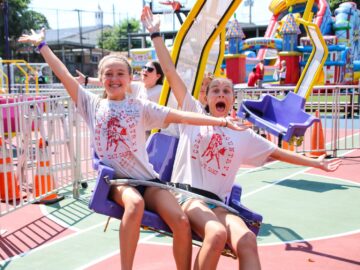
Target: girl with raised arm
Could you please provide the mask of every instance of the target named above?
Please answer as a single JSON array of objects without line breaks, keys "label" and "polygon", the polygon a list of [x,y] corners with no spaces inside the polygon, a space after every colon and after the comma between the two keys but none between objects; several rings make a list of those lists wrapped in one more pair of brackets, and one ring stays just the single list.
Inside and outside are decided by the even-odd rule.
[{"label": "girl with raised arm", "polygon": [[[32,34],[20,37],[19,41],[35,45],[45,60],[64,86],[77,108],[89,127],[93,144],[96,152],[102,163],[113,168],[118,178],[130,178],[144,180],[154,179],[158,177],[149,161],[145,146],[145,131],[154,128],[160,128],[170,123],[186,123],[194,125],[216,125],[227,126],[235,130],[242,130],[237,126],[220,118],[208,117],[198,114],[173,110],[142,99],[124,98],[129,88],[132,77],[132,69],[127,59],[114,55],[105,56],[99,63],[99,78],[105,89],[104,99],[84,89],[76,79],[70,73],[66,67],[47,45],[45,41],[45,30],[43,29],[37,34],[32,29]],[[112,198],[115,202],[124,207],[124,214],[120,226],[120,244],[121,270],[132,269],[134,257],[139,237],[140,225],[145,205],[147,209],[157,212],[169,226],[173,233],[173,252],[177,269],[191,269],[191,253],[192,249],[190,225],[188,219],[181,209],[173,195],[166,190],[153,187],[135,189],[130,186],[117,186],[112,189]]]},{"label": "girl with raised arm", "polygon": [[[141,81],[132,81],[129,91],[125,94],[129,97],[136,98],[140,98],[147,99],[156,103],[158,103],[162,87],[164,76],[163,72],[160,65],[157,61],[151,60],[144,65],[141,70]],[[90,77],[85,75],[78,70],[76,70],[77,75],[76,80],[81,84],[87,85],[102,86],[102,84],[99,78]]]},{"label": "girl with raised arm", "polygon": [[[202,126],[203,127],[179,125],[180,137],[172,177],[173,182],[189,184],[193,187],[211,192],[219,197],[224,203],[228,197],[235,180],[236,174],[242,164],[261,165],[270,157],[274,159],[299,165],[316,167],[326,171],[335,171],[341,163],[339,159],[327,160],[322,156],[317,159],[313,159],[282,149],[248,129],[236,133],[231,130],[222,127]],[[226,242],[239,259],[239,269],[257,270],[261,268],[257,248],[256,237],[247,227],[244,221],[238,216],[229,212],[223,208],[208,204],[198,199],[186,198],[178,196],[183,209],[189,218],[192,229],[203,238],[203,244],[195,260],[194,269],[216,269],[221,254]],[[149,8],[144,7],[141,18],[142,22],[149,32],[162,68],[180,107],[184,111],[198,112],[223,119],[227,119],[229,113],[233,106],[235,100],[232,82],[228,79],[222,78],[213,78],[207,87],[205,99],[207,104],[205,108],[191,96],[175,67],[160,34],[160,21],[158,16],[153,16]]]}]

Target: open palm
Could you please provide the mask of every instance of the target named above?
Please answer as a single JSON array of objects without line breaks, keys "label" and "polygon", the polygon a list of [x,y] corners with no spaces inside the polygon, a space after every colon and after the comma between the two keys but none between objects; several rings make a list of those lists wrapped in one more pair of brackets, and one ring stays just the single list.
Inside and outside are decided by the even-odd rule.
[{"label": "open palm", "polygon": [[151,33],[155,32],[159,32],[160,28],[160,18],[157,14],[155,17],[148,6],[145,6],[142,11],[141,18],[142,23],[147,30]]},{"label": "open palm", "polygon": [[18,41],[24,43],[30,43],[36,46],[40,44],[45,38],[45,30],[46,29],[42,28],[39,33],[36,33],[32,28],[31,31],[31,35],[24,34],[20,37]]}]

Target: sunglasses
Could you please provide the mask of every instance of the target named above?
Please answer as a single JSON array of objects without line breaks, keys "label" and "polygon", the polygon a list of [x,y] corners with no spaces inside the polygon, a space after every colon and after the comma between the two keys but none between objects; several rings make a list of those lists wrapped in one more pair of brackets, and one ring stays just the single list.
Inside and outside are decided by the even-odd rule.
[{"label": "sunglasses", "polygon": [[154,71],[154,68],[152,67],[147,66],[143,66],[142,69],[145,70],[150,73]]}]

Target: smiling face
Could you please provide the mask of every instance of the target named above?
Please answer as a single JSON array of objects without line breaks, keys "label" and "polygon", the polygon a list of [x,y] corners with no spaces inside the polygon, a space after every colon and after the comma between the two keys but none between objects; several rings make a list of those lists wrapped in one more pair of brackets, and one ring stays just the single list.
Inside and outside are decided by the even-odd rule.
[{"label": "smiling face", "polygon": [[232,82],[228,79],[224,78],[216,78],[211,81],[209,85],[205,99],[209,108],[209,111],[212,116],[219,117],[226,117],[232,108],[235,99],[233,90],[233,86]]},{"label": "smiling face", "polygon": [[111,100],[122,100],[125,98],[125,94],[129,87],[130,87],[130,83],[132,79],[131,73],[131,69],[126,59],[119,58],[115,57],[109,57],[102,62],[99,69],[100,75],[100,80],[103,84],[107,95],[107,98]]},{"label": "smiling face", "polygon": [[162,75],[158,74],[156,69],[152,62],[148,62],[142,69],[141,73],[141,77],[142,81],[144,84],[145,88],[150,88],[156,85],[158,80],[161,76]]}]

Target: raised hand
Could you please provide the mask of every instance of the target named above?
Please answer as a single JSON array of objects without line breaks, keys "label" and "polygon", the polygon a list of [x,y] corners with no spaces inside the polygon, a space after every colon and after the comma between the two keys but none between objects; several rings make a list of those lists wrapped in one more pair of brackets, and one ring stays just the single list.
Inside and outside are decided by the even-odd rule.
[{"label": "raised hand", "polygon": [[148,31],[150,33],[159,32],[160,30],[160,19],[159,15],[153,15],[152,12],[148,6],[145,6],[142,11],[141,17],[141,21],[143,25]]},{"label": "raised hand", "polygon": [[85,82],[85,78],[86,76],[78,70],[76,70],[76,72],[78,75],[79,76],[74,78],[81,84],[84,84]]},{"label": "raised hand", "polygon": [[41,42],[45,40],[45,28],[42,28],[39,33],[36,33],[32,28],[31,31],[32,35],[23,34],[18,40],[19,42],[24,43],[30,43],[36,46],[38,46]]}]

